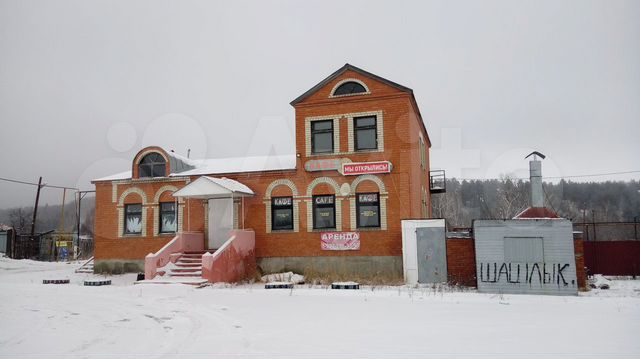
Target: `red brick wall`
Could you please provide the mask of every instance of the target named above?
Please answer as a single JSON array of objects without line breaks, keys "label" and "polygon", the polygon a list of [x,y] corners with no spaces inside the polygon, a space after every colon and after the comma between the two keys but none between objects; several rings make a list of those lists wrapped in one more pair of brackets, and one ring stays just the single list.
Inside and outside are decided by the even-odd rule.
[{"label": "red brick wall", "polygon": [[[257,257],[310,256],[402,256],[402,248],[400,220],[407,218],[421,218],[421,186],[428,190],[428,150],[426,169],[421,169],[418,135],[421,131],[428,147],[428,137],[419,123],[420,119],[410,94],[352,72],[348,71],[311,96],[296,105],[296,134],[297,170],[211,175],[239,180],[255,192],[255,196],[244,200],[244,226],[255,230]],[[344,176],[336,171],[308,172],[304,170],[304,163],[310,159],[345,158],[354,162],[391,161],[394,170],[388,174],[378,174],[388,191],[387,206],[387,230],[361,230],[361,249],[357,251],[321,251],[320,246],[320,232],[308,232],[307,227],[307,185],[317,177],[330,177],[340,184],[353,182],[358,176]],[[150,181],[134,180],[127,184],[118,184],[116,198],[130,187],[134,186],[143,190],[147,197],[148,207],[146,222],[147,237],[118,237],[117,201],[113,202],[112,186],[110,182],[96,182],[96,221],[95,230],[97,259],[143,259],[147,253],[156,251],[169,241],[171,236],[153,236],[153,216],[158,214],[151,210],[153,198],[160,187],[170,185],[180,188],[185,185],[185,181]],[[310,117],[370,111],[383,111],[384,152],[366,152],[307,158],[305,144],[305,118]],[[267,186],[276,179],[289,179],[294,182],[301,197],[299,204],[299,232],[266,233],[266,207],[264,202]],[[335,84],[343,78],[358,78],[366,83],[373,94],[328,99],[329,93]],[[205,212],[203,200],[190,200],[186,205],[182,230],[204,231]],[[348,197],[342,197],[342,231],[350,231],[350,210]],[[340,151],[346,151],[348,147],[347,120],[340,120]],[[365,180],[358,186],[357,191],[377,191],[377,186]],[[272,196],[290,195],[291,191],[286,186],[278,186]],[[313,193],[333,193],[332,187],[318,184]],[[141,202],[138,194],[130,194],[124,202]],[[163,194],[162,200],[170,198]]]},{"label": "red brick wall", "polygon": [[477,287],[476,274],[476,264],[474,240],[470,238],[447,238],[446,241],[447,265],[449,283],[473,287]]},{"label": "red brick wall", "polygon": [[579,290],[586,290],[587,284],[587,277],[585,267],[584,247],[584,243],[582,239],[574,239],[574,246],[576,266],[576,274],[578,286]]}]

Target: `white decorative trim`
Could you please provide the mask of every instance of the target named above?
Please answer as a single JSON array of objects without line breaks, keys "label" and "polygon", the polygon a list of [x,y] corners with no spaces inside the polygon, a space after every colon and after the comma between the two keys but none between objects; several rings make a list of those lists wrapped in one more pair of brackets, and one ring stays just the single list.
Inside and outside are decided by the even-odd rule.
[{"label": "white decorative trim", "polygon": [[300,200],[296,198],[299,197],[299,193],[297,187],[291,180],[287,179],[279,179],[275,180],[269,184],[265,192],[264,202],[265,206],[265,225],[266,233],[273,233],[271,228],[272,224],[271,211],[272,213],[271,203],[272,193],[275,188],[279,186],[285,186],[291,189],[293,198],[293,232],[299,232],[299,205],[298,203]]},{"label": "white decorative trim", "polygon": [[340,194],[340,187],[336,181],[333,178],[329,177],[319,177],[317,178],[316,178],[308,185],[306,193],[307,197],[311,197],[313,189],[319,184],[322,183],[326,183],[333,187],[334,188],[334,192],[338,197]]},{"label": "white decorative trim", "polygon": [[123,206],[125,198],[130,194],[135,193],[141,196],[142,204],[143,206],[147,204],[147,197],[145,192],[141,189],[137,187],[130,187],[121,194],[118,201],[118,206]]},{"label": "white decorative trim", "polygon": [[356,193],[357,187],[361,182],[366,181],[372,181],[378,186],[380,194],[387,194],[386,188],[384,182],[378,176],[369,174],[364,174],[366,175],[361,175],[356,178],[351,184],[351,195],[355,195]]},{"label": "white decorative trim", "polygon": [[359,176],[351,183],[350,206],[350,222],[351,230],[378,230],[373,228],[357,229],[357,213],[356,202],[357,186],[364,181],[371,181],[375,183],[379,190],[380,220],[380,226],[379,230],[387,230],[387,195],[386,188],[383,181],[378,176],[368,174]]},{"label": "white decorative trim", "polygon": [[264,201],[265,207],[265,227],[266,233],[271,233],[272,222],[271,207],[271,202],[269,201]]},{"label": "white decorative trim", "polygon": [[385,196],[380,195],[380,214],[381,230],[386,230],[387,228],[387,198],[386,194]]},{"label": "white decorative trim", "polygon": [[348,152],[354,152],[355,148],[355,144],[354,135],[355,135],[354,128],[354,121],[352,120],[347,120],[347,126],[348,146]]},{"label": "white decorative trim", "polygon": [[119,185],[115,182],[112,182],[112,203],[116,203],[118,198],[117,195],[117,185]]},{"label": "white decorative trim", "polygon": [[340,125],[339,120],[340,122],[340,118],[334,118],[333,121],[333,142],[334,152],[336,153],[340,153]]},{"label": "white decorative trim", "polygon": [[152,206],[151,209],[153,220],[153,235],[155,236],[159,235],[159,208],[156,206]]},{"label": "white decorative trim", "polygon": [[336,226],[335,231],[342,231],[342,198],[340,195],[340,187],[336,181],[332,178],[328,177],[318,177],[313,180],[307,187],[307,197],[310,197],[307,203],[307,232],[314,232],[313,225],[313,203],[312,196],[313,190],[318,184],[322,183],[326,183],[333,187],[335,196],[335,217]]},{"label": "white decorative trim", "polygon": [[[160,226],[159,220],[160,212],[160,198],[163,193],[167,191],[175,192],[179,189],[175,186],[169,185],[165,185],[156,191],[153,202],[151,203],[153,210],[153,235],[156,236],[161,235],[159,228]],[[178,203],[182,203],[184,201],[182,198],[178,198]],[[167,233],[162,233],[165,234]]]},{"label": "white decorative trim", "polygon": [[264,199],[271,199],[271,194],[276,187],[282,185],[286,186],[291,189],[292,193],[294,197],[299,195],[298,192],[296,185],[290,180],[288,179],[277,179],[279,180],[275,180],[269,184],[265,192],[265,196]]},{"label": "white decorative trim", "polygon": [[298,231],[299,233],[299,200],[294,200],[293,205],[293,223],[294,227],[293,231],[297,233]]},{"label": "white decorative trim", "polygon": [[[335,224],[336,226],[335,231],[342,231],[342,198],[336,195],[335,200]],[[311,199],[307,201],[307,232],[311,232],[318,231],[313,228],[313,204]],[[334,229],[328,229],[325,231],[331,231]]]},{"label": "white decorative trim", "polygon": [[349,199],[350,215],[350,230],[354,231],[355,230],[357,229],[356,208],[356,200],[355,196],[351,196]]},{"label": "white decorative trim", "polygon": [[147,233],[147,207],[143,205],[142,210],[142,226],[141,235],[142,237],[146,237]]},{"label": "white decorative trim", "polygon": [[[384,152],[384,118],[382,109],[377,111],[372,111],[352,113],[338,114],[323,116],[305,117],[305,148],[307,157],[345,155],[366,152]],[[377,141],[378,148],[374,150],[364,151],[355,151],[355,146],[354,135],[355,135],[353,122],[355,117],[364,117],[367,116],[376,116]],[[311,121],[333,120],[334,134],[334,152],[317,154],[312,154],[311,149]],[[339,124],[340,120],[346,120],[347,124],[348,148],[343,152],[340,151],[340,128]]]},{"label": "white decorative trim", "polygon": [[153,200],[152,204],[158,204],[161,196],[164,192],[169,191],[174,192],[178,190],[178,188],[172,185],[166,185],[157,190],[154,196],[154,200]]},{"label": "white decorative trim", "polygon": [[[149,149],[141,153],[138,153],[134,159],[132,171],[132,177],[136,167],[139,171],[138,165],[139,166],[141,160],[148,155],[152,153],[156,153],[161,155],[165,161],[165,176],[159,177],[148,177],[151,178],[167,178],[166,174],[167,172],[171,173],[170,159],[163,152],[156,149]],[[138,177],[139,179],[139,172]]]},{"label": "white decorative trim", "polygon": [[160,177],[132,179],[131,178],[127,179],[116,180],[112,181],[112,184],[130,184],[147,183],[170,182],[178,182],[183,181],[188,184],[190,182],[190,178],[185,176],[180,177],[176,176],[175,177]]},{"label": "white decorative trim", "polygon": [[118,212],[118,222],[116,238],[122,238],[124,234],[124,209],[123,207],[119,207],[117,208]]},{"label": "white decorative trim", "polygon": [[309,117],[305,118],[305,141],[306,153],[307,157],[312,156],[311,131],[311,122],[318,121],[329,120],[333,120],[333,146],[334,151],[332,152],[320,154],[313,154],[313,156],[328,155],[334,155],[340,153],[340,128],[339,123],[340,117],[330,116],[317,116],[315,117]]},{"label": "white decorative trim", "polygon": [[[347,78],[338,82],[333,88],[330,93],[329,98],[333,98],[346,97],[352,96],[367,95],[371,94],[371,93],[367,85],[362,81],[358,79],[352,78]],[[347,82],[355,82],[361,85],[365,88],[366,92],[354,93],[345,94],[339,95],[334,95],[334,94],[338,87]]]},{"label": "white decorative trim", "polygon": [[147,200],[146,193],[138,187],[130,187],[121,194],[119,198],[117,207],[118,211],[118,230],[117,237],[120,238],[125,237],[124,232],[124,201],[128,195],[133,193],[138,194],[141,198],[142,210],[141,217],[142,223],[142,227],[141,236],[146,236],[147,214]]},{"label": "white decorative trim", "polygon": [[378,137],[377,138],[378,151],[383,153],[384,149],[384,126],[383,115],[382,111],[379,111],[376,115],[377,122],[376,126],[377,132]]}]

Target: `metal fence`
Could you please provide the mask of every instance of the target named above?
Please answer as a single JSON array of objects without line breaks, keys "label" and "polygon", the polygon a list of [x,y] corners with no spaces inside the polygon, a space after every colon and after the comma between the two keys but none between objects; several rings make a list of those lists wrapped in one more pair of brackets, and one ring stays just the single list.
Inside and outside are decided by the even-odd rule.
[{"label": "metal fence", "polygon": [[47,250],[51,242],[51,235],[53,231],[49,232],[37,234],[33,236],[26,234],[16,234],[13,243],[11,256],[15,259],[51,260],[50,254]]},{"label": "metal fence", "polygon": [[640,240],[640,222],[603,222],[573,223],[574,231],[579,231],[583,233],[582,237],[584,241],[615,241]]},{"label": "metal fence", "polygon": [[633,276],[634,278],[640,274],[640,241],[630,241],[598,241],[584,242],[584,254],[585,264],[589,275],[597,274],[626,276]]},{"label": "metal fence", "polygon": [[36,234],[33,238],[28,234],[16,234],[14,239],[10,256],[15,259],[30,259],[44,261],[65,261],[75,259],[87,259],[94,255],[94,243],[93,238],[89,237],[81,236],[78,242],[76,235],[72,233],[55,233],[51,231],[46,233]]}]

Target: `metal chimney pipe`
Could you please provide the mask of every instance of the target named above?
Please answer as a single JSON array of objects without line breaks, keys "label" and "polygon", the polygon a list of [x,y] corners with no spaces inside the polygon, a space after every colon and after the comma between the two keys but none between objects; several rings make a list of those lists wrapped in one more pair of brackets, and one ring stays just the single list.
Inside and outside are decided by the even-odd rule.
[{"label": "metal chimney pipe", "polygon": [[544,200],[542,184],[542,178],[541,161],[538,161],[536,157],[533,158],[535,159],[529,162],[530,172],[531,198],[531,207],[538,208],[544,207]]}]

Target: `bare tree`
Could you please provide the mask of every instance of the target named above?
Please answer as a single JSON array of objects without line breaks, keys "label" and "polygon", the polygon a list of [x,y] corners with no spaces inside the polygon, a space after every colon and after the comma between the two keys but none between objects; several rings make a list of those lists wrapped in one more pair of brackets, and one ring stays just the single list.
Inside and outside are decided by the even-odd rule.
[{"label": "bare tree", "polygon": [[94,231],[95,215],[95,208],[92,208],[86,215],[84,220],[81,225],[81,229],[80,229],[82,234],[86,234],[92,236],[93,236]]},{"label": "bare tree", "polygon": [[21,207],[17,207],[19,208],[14,208],[9,211],[9,219],[11,226],[15,228],[18,233],[20,233],[26,230],[30,227],[32,220],[33,212]]},{"label": "bare tree", "polygon": [[494,212],[496,217],[505,219],[512,218],[527,207],[529,203],[526,188],[522,180],[515,180],[512,176],[508,175],[506,176],[502,176],[497,190],[496,200]]}]

